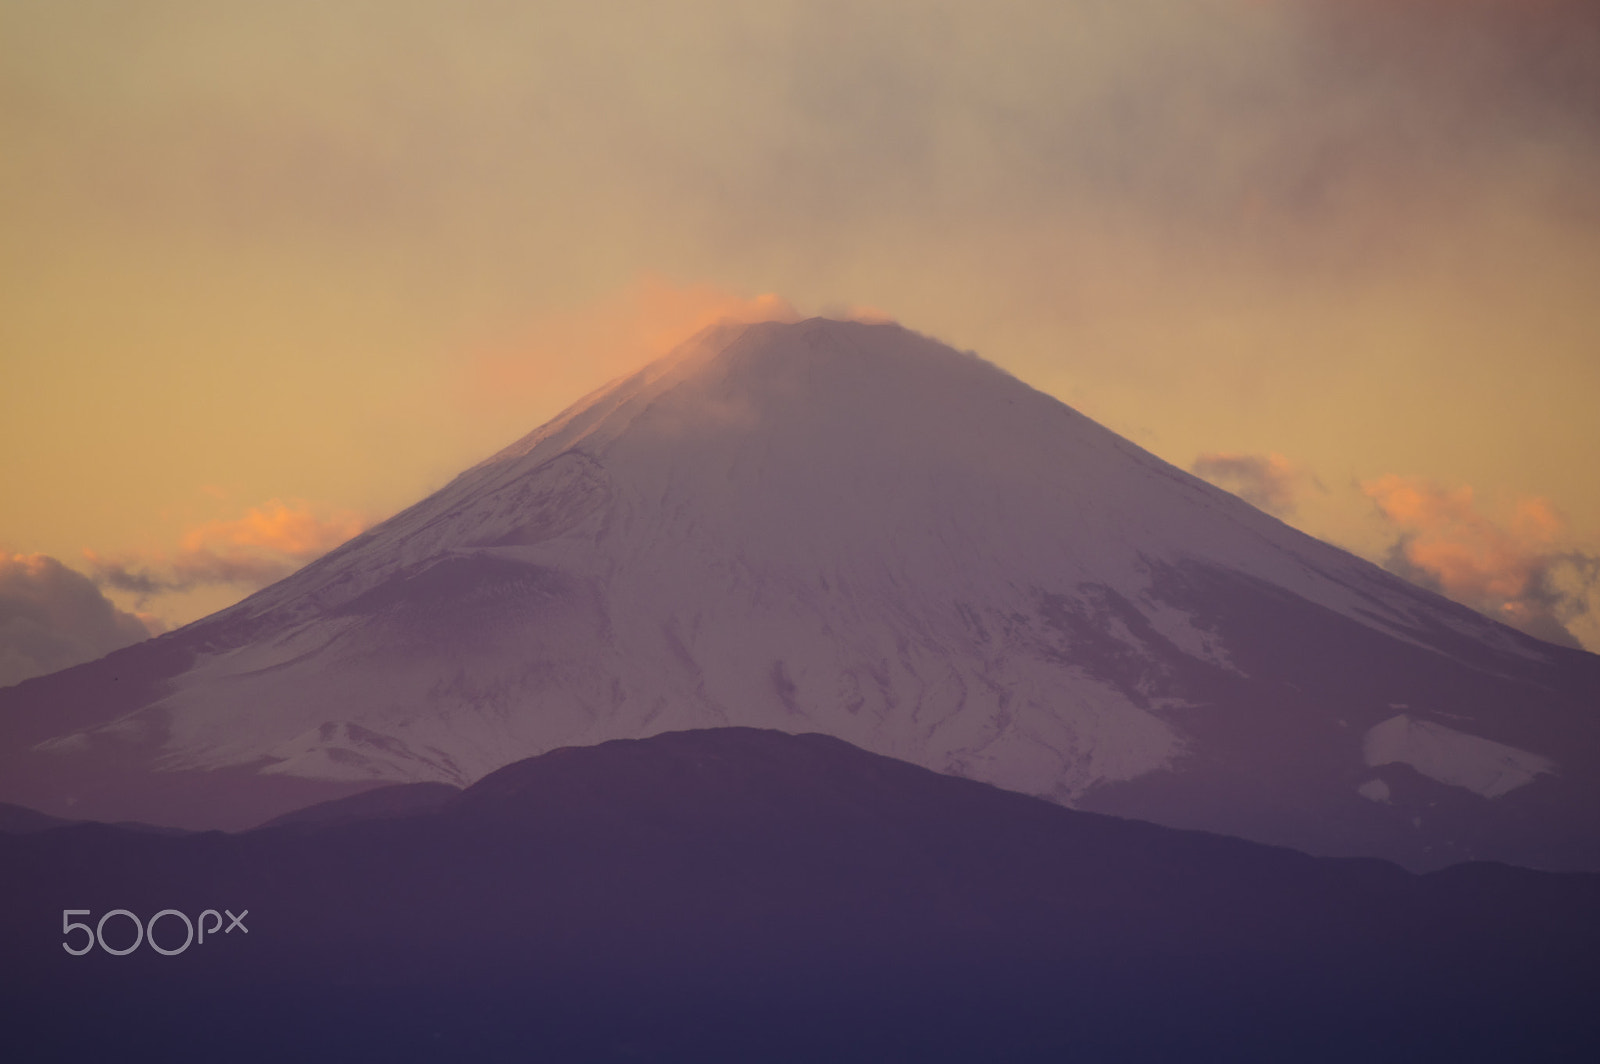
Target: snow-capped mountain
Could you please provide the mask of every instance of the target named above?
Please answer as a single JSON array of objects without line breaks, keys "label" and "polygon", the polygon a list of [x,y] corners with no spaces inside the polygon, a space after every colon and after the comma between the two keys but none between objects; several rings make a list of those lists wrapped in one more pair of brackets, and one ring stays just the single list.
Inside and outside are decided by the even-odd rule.
[{"label": "snow-capped mountain", "polygon": [[426,499],[238,606],[100,661],[0,691],[0,798],[57,814],[236,828],[378,782],[470,783],[501,766],[554,748],[728,724],[835,735],[868,750],[1077,806],[1338,854],[1385,855],[1421,868],[1477,856],[1551,867],[1600,868],[1600,657],[1537,642],[1300,533],[1144,451],[991,365],[894,325],[816,320],[714,328],[633,376],[599,391]]}]

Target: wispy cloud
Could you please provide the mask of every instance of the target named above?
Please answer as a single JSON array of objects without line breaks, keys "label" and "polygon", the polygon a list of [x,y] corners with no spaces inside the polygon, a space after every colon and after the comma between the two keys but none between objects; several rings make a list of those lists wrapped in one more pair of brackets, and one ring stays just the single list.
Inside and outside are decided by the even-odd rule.
[{"label": "wispy cloud", "polygon": [[1275,515],[1286,516],[1295,510],[1298,497],[1309,486],[1321,486],[1314,475],[1277,453],[1263,455],[1233,452],[1210,452],[1199,455],[1191,465],[1191,472],[1235,494],[1248,503]]},{"label": "wispy cloud", "polygon": [[747,322],[798,319],[799,313],[787,301],[771,293],[748,298],[707,283],[679,284],[648,274],[627,287],[576,308],[544,316],[526,326],[521,339],[473,359],[469,368],[470,403],[493,405],[524,402],[531,393],[576,394],[662,354],[704,328],[724,320]]},{"label": "wispy cloud", "polygon": [[1565,523],[1546,500],[1534,497],[1519,499],[1506,515],[1498,518],[1484,512],[1470,486],[1447,488],[1421,478],[1389,475],[1361,483],[1361,489],[1399,534],[1386,559],[1391,570],[1538,637],[1574,646],[1581,645],[1567,626],[1588,613],[1600,586],[1600,557],[1569,545]]},{"label": "wispy cloud", "polygon": [[87,549],[84,553],[97,584],[137,595],[141,601],[156,595],[216,584],[260,587],[277,580],[362,531],[369,522],[352,512],[319,512],[302,500],[289,504],[277,499],[251,509],[242,518],[207,522],[185,531],[178,552],[103,556]]},{"label": "wispy cloud", "polygon": [[294,506],[275,499],[263,506],[250,509],[244,517],[234,520],[208,522],[186,532],[182,540],[183,551],[188,552],[257,548],[302,561],[317,557],[364,530],[368,522],[351,512],[338,512],[319,515],[306,502],[296,502]]},{"label": "wispy cloud", "polygon": [[90,579],[46,555],[0,554],[0,687],[88,661],[161,631],[160,621],[119,610]]}]

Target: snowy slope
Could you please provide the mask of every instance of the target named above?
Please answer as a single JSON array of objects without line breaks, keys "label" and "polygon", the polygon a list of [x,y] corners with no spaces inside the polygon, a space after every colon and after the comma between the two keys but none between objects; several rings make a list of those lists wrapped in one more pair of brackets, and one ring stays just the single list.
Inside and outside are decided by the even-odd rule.
[{"label": "snowy slope", "polygon": [[[632,377],[598,392],[433,495],[277,585],[168,638],[183,659],[133,705],[29,744],[35,761],[129,748],[168,776],[218,773],[355,785],[426,780],[466,785],[504,764],[557,747],[725,724],[830,733],[870,750],[1074,804],[1337,852],[1390,854],[1423,865],[1475,854],[1549,863],[1586,863],[1574,818],[1594,816],[1596,659],[1531,640],[1304,535],[1145,452],[987,363],[895,326],[817,320],[715,328]],[[1482,783],[1486,756],[1523,768]],[[1525,853],[1529,822],[1557,824]]]}]

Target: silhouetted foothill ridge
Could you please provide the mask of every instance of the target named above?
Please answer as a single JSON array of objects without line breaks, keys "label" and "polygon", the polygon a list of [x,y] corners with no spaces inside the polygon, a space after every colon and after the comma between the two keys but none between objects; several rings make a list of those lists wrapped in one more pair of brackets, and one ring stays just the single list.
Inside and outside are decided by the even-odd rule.
[{"label": "silhouetted foothill ridge", "polygon": [[[213,1059],[223,1038],[233,1059],[615,1059],[621,1044],[662,1060],[1285,1059],[1587,1059],[1600,1045],[1591,1002],[1600,985],[1600,877],[1471,865],[1421,877],[1380,861],[1327,860],[1234,839],[1086,813],[868,753],[831,737],[734,728],[679,732],[556,751],[506,767],[438,806],[361,818],[324,818],[238,835],[151,836],[96,824],[0,838],[1,992],[12,1006],[8,1042],[31,1059],[114,1059],[131,1044],[170,1061]],[[146,918],[163,909],[248,908],[250,930],[166,958],[143,948],[125,957],[66,955],[57,910],[67,896],[94,919],[117,907]],[[58,1022],[93,1001],[96,1024]]]}]

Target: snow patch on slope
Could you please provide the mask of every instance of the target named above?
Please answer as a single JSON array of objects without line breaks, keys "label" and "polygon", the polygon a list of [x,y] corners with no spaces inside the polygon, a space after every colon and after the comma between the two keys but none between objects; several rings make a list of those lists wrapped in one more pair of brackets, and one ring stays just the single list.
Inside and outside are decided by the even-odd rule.
[{"label": "snow patch on slope", "polygon": [[1364,761],[1369,768],[1392,763],[1405,763],[1427,778],[1446,785],[1464,788],[1487,798],[1497,798],[1531,782],[1539,775],[1556,773],[1556,765],[1548,758],[1401,713],[1370,728],[1362,741]]},{"label": "snow patch on slope", "polygon": [[1379,803],[1388,803],[1391,797],[1391,790],[1387,783],[1381,779],[1374,778],[1364,782],[1356,788],[1357,794],[1371,801]]},{"label": "snow patch on slope", "polygon": [[340,781],[381,780],[399,782],[417,782],[444,779],[465,782],[446,756],[434,750],[432,758],[420,754],[398,739],[351,722],[338,721],[325,723],[268,751],[267,757],[280,759],[260,771],[264,774],[281,774]]},{"label": "snow patch on slope", "polygon": [[1138,601],[1138,607],[1152,629],[1184,654],[1238,676],[1245,675],[1233,662],[1222,640],[1215,632],[1208,630],[1190,613],[1166,603],[1148,593]]}]

